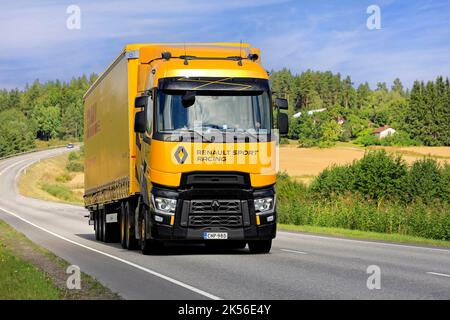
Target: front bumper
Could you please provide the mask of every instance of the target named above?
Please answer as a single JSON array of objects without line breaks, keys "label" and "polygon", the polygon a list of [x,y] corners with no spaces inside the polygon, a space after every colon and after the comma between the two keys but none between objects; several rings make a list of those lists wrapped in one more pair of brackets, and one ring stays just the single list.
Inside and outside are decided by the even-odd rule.
[{"label": "front bumper", "polygon": [[[151,193],[155,196],[177,199],[177,208],[173,217],[167,214],[155,213],[154,209],[150,207],[149,216],[147,220],[149,233],[145,237],[158,240],[191,241],[214,241],[204,239],[204,232],[226,232],[228,235],[228,240],[243,240],[247,241],[256,240],[269,240],[275,238],[276,234],[276,202],[273,211],[258,215],[255,213],[253,201],[255,198],[272,196],[275,197],[275,191],[273,187],[258,190],[226,189],[191,190],[177,191],[153,187]],[[217,223],[221,219],[217,219],[214,225],[197,225],[193,226],[193,215],[191,203],[199,199],[220,200],[227,201],[228,198],[240,203],[240,213],[232,217],[235,218],[239,217],[239,221],[230,227],[230,225]],[[222,218],[218,212],[215,218]],[[196,218],[202,218],[197,215]]]},{"label": "front bumper", "polygon": [[228,240],[269,240],[275,238],[276,234],[276,223],[271,223],[264,225],[229,229],[217,227],[193,228],[167,225],[160,223],[152,223],[150,228],[151,232],[151,238],[159,240],[182,240],[207,241],[203,238],[204,232],[228,232]]}]

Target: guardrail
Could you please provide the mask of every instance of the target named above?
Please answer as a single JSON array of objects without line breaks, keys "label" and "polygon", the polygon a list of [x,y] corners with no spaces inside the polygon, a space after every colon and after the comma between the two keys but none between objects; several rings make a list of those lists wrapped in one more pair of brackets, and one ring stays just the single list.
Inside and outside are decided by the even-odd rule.
[{"label": "guardrail", "polygon": [[[2,157],[0,157],[0,161],[3,160],[14,157],[26,154],[34,153],[37,152],[42,151],[55,149],[63,147],[66,147],[67,144],[62,144],[64,145],[58,145],[45,148],[41,149],[33,149],[28,151],[17,153]],[[75,146],[79,146],[81,144],[79,143],[74,143]]]}]

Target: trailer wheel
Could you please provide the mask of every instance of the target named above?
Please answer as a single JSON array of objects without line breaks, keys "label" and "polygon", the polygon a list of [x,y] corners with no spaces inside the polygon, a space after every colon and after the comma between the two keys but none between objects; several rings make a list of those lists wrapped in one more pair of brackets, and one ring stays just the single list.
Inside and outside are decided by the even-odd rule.
[{"label": "trailer wheel", "polygon": [[272,244],[272,240],[258,240],[254,241],[251,241],[247,244],[249,244],[249,249],[251,253],[260,254],[265,253],[269,253],[271,249]]},{"label": "trailer wheel", "polygon": [[135,211],[135,207],[129,202],[131,201],[127,201],[125,205],[126,227],[126,233],[125,231],[126,239],[126,246],[128,250],[133,250],[137,248],[138,247],[138,243],[136,238],[135,235],[134,229],[131,224],[132,215],[133,215]]},{"label": "trailer wheel", "polygon": [[104,240],[104,219],[103,210],[99,210],[98,213],[99,221],[98,226],[99,224],[99,240],[103,242]]},{"label": "trailer wheel", "polygon": [[126,232],[126,224],[127,226],[126,217],[126,213],[125,204],[123,203],[121,204],[120,221],[120,241],[122,248],[127,249],[126,238],[127,237]]},{"label": "trailer wheel", "polygon": [[100,241],[100,231],[99,220],[99,216],[98,211],[94,211],[93,216],[94,214],[94,221],[95,239],[98,241]]},{"label": "trailer wheel", "polygon": [[102,209],[104,210],[101,210],[102,220],[102,232],[103,230],[102,238],[104,242],[109,243],[115,242],[117,238],[117,223],[106,223],[106,214],[108,213],[106,209]]}]

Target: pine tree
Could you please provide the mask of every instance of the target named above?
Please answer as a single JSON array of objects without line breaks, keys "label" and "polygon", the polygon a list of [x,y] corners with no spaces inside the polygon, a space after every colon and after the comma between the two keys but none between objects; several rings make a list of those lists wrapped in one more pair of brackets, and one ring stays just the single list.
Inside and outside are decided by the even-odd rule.
[{"label": "pine tree", "polygon": [[394,92],[396,92],[403,96],[405,95],[405,94],[402,82],[401,81],[399,78],[396,78],[393,83],[392,90]]}]

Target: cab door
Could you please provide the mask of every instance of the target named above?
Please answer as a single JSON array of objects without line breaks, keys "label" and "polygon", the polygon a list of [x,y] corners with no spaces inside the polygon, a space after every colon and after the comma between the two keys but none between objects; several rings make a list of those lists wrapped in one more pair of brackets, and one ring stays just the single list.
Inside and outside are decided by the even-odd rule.
[{"label": "cab door", "polygon": [[145,115],[146,121],[145,120],[146,125],[145,132],[138,134],[136,144],[137,142],[137,148],[138,150],[136,160],[137,172],[142,194],[145,202],[149,205],[149,199],[148,178],[150,170],[150,162],[151,138],[153,127],[153,117],[154,107],[153,90],[148,97],[148,102],[144,108]]}]

